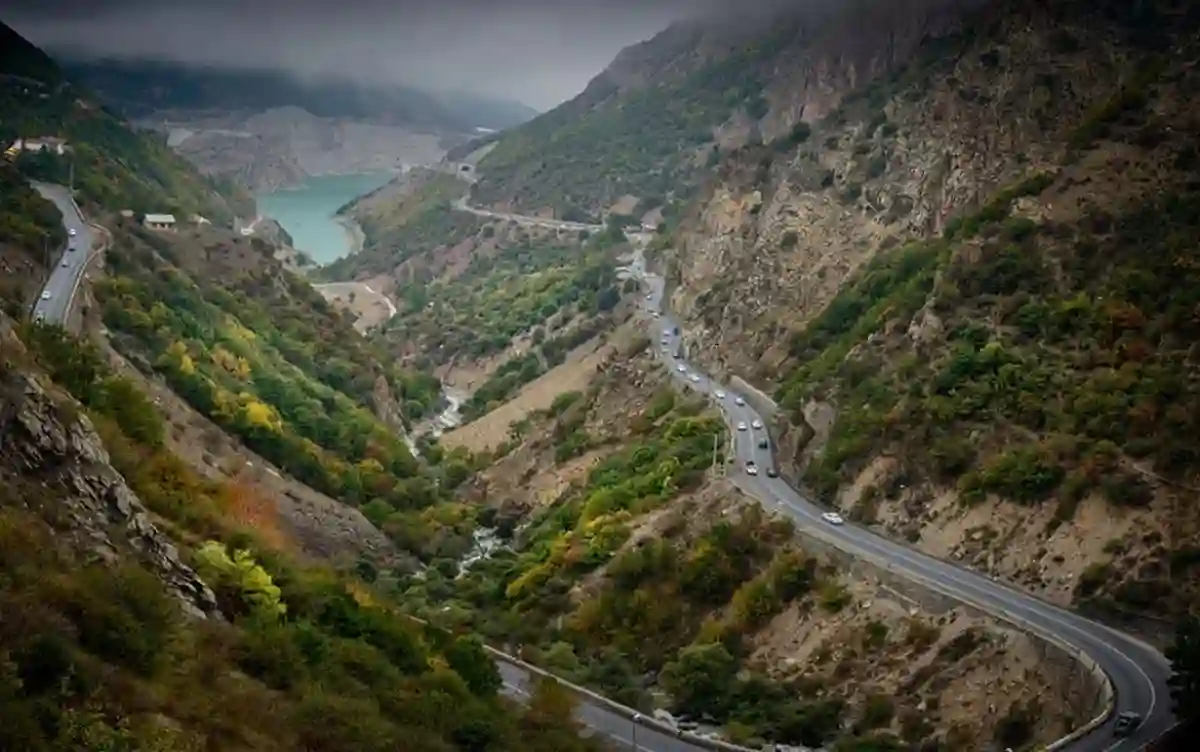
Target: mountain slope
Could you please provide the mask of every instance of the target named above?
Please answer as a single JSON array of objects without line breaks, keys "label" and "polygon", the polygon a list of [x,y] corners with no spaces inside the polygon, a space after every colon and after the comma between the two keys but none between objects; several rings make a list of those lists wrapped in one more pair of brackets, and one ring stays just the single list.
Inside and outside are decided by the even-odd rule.
[{"label": "mountain slope", "polygon": [[298,560],[272,529],[271,506],[247,488],[200,479],[163,446],[164,422],[152,401],[129,381],[108,371],[98,351],[46,328],[18,327],[0,313],[0,592],[0,748],[36,752],[65,749],[250,750],[340,749],[448,751],[485,742],[488,749],[592,752],[596,746],[577,737],[561,700],[536,691],[525,713],[498,695],[500,675],[476,639],[420,626],[396,614],[359,581]]},{"label": "mountain slope", "polygon": [[[579,212],[594,216],[627,195],[644,200],[686,199],[718,150],[784,134],[801,109],[806,120],[821,116],[831,105],[834,90],[886,70],[903,60],[924,35],[940,33],[952,19],[945,13],[955,0],[919,0],[897,4],[866,2],[822,4],[776,15],[711,19],[675,25],[649,41],[627,49],[576,98],[498,137],[494,148],[480,163],[482,178],[475,194],[482,203],[510,204],[530,213],[550,208],[560,213]],[[792,101],[798,92],[813,95],[801,107]]]},{"label": "mountain slope", "polygon": [[91,93],[69,81],[54,61],[7,26],[0,23],[0,45],[4,46],[0,64],[0,140],[6,148],[19,138],[61,137],[68,142],[69,152],[63,157],[46,150],[37,153],[21,152],[15,163],[27,175],[52,182],[67,183],[73,175],[80,202],[113,210],[127,208],[140,212],[169,212],[185,217],[198,213],[220,223],[230,222],[235,215],[253,216],[253,200],[234,186],[205,179],[155,137],[131,132],[118,117],[101,106]]},{"label": "mountain slope", "polygon": [[[1193,564],[1200,524],[1188,499],[1200,485],[1194,310],[1196,134],[1196,9],[1187,3],[1059,3],[1053,9],[1014,0],[967,15],[954,33],[923,43],[909,61],[863,87],[835,90],[836,107],[796,128],[797,137],[726,153],[662,258],[674,277],[673,304],[696,329],[690,353],[714,369],[739,374],[778,399],[783,461],[790,473],[835,507],[934,553],[960,559],[1063,602],[1096,608],[1114,617],[1168,619],[1187,609],[1199,580]],[[818,102],[798,88],[793,103]],[[1138,625],[1161,632],[1162,622],[1138,621]]]}]

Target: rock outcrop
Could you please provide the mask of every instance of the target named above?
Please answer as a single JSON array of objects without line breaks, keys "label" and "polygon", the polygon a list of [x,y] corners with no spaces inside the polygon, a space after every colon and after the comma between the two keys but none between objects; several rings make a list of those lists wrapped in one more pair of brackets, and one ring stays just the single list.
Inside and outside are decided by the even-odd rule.
[{"label": "rock outcrop", "polygon": [[109,561],[133,553],[148,570],[156,574],[192,617],[217,617],[217,605],[214,593],[191,567],[182,560],[176,547],[152,521],[144,505],[109,462],[109,455],[92,425],[77,403],[45,386],[38,377],[2,365],[4,372],[0,374],[0,484],[38,484],[44,491],[43,500],[56,506],[53,517],[61,535],[69,538],[73,548],[87,556]]}]

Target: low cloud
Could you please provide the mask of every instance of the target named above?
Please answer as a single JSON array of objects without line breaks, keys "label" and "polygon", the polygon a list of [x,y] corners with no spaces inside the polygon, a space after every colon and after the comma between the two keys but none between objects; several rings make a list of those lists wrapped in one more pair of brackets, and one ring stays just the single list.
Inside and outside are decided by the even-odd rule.
[{"label": "low cloud", "polygon": [[362,81],[407,83],[434,89],[479,92],[516,99],[546,109],[574,95],[626,45],[651,37],[673,20],[709,9],[712,3],[701,0],[498,0],[489,3],[482,0],[342,0],[333,3],[310,0],[207,0],[203,3],[139,0],[83,2],[76,0],[17,0],[6,13],[6,20],[34,42],[54,50],[72,49],[89,55],[156,58],[237,68],[254,67],[281,68],[301,74],[340,74]]}]

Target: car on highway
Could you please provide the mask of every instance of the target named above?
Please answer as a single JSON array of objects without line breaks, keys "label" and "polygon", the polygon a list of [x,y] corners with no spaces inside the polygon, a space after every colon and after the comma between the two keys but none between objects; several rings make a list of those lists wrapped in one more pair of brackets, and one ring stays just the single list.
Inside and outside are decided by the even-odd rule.
[{"label": "car on highway", "polygon": [[656,319],[659,318],[660,315],[658,311],[653,311],[652,313],[652,317]]},{"label": "car on highway", "polygon": [[50,300],[51,298],[51,292],[48,290],[42,292],[41,296],[41,300]]},{"label": "car on highway", "polygon": [[772,478],[778,478],[778,472],[775,467],[769,467],[766,472],[767,477]]},{"label": "car on highway", "polygon": [[743,432],[747,430],[747,426],[745,422],[739,421],[736,426],[736,430]]},{"label": "car on highway", "polygon": [[74,228],[70,228],[69,231],[69,236],[73,237],[76,236],[76,231]]},{"label": "car on highway", "polygon": [[70,266],[70,264],[68,260],[64,259],[61,263],[61,267],[65,268]]},{"label": "car on highway", "polygon": [[671,330],[669,328],[662,330],[662,334],[664,338],[672,336],[671,335]]},{"label": "car on highway", "polygon": [[769,448],[769,444],[768,439],[764,437],[759,439],[757,443],[758,448],[763,449]]},{"label": "car on highway", "polygon": [[746,464],[746,471],[748,475],[754,476],[758,476],[758,468],[753,461],[748,461]]},{"label": "car on highway", "polygon": [[762,429],[764,424],[758,419],[754,419],[752,422],[752,427],[757,430]]},{"label": "car on highway", "polygon": [[700,381],[700,377],[696,374],[692,374],[689,376],[689,380],[693,383],[699,383]]},{"label": "car on highway", "polygon": [[1141,715],[1133,711],[1124,711],[1118,715],[1113,730],[1114,736],[1121,737],[1125,737],[1129,736],[1140,727],[1142,720]]},{"label": "car on highway", "polygon": [[653,297],[653,294],[648,294],[645,296],[645,300],[650,301],[652,301]]},{"label": "car on highway", "polygon": [[726,394],[723,390],[717,389],[714,394],[715,398],[719,400],[723,400],[726,396]]},{"label": "car on highway", "polygon": [[841,525],[844,523],[844,519],[839,514],[832,512],[826,512],[821,515],[822,519],[831,524],[836,525]]},{"label": "car on highway", "polygon": [[735,398],[735,404],[739,406],[744,406],[745,404],[744,398],[740,396],[739,396]]},{"label": "car on highway", "polygon": [[686,369],[687,370],[685,365],[680,364],[676,366],[676,370],[680,373],[686,373]]}]

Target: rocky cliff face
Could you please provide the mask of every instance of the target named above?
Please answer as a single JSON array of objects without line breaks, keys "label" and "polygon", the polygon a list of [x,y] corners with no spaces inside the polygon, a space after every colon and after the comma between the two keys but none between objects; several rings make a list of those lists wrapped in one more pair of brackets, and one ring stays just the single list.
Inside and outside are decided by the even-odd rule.
[{"label": "rocky cliff face", "polygon": [[[191,615],[202,618],[217,614],[215,594],[181,558],[174,544],[151,520],[146,508],[110,463],[107,451],[79,404],[48,386],[42,378],[7,365],[0,365],[0,484],[25,499],[38,500],[53,508],[44,510],[52,517],[61,537],[84,558],[110,561],[125,556],[136,556],[148,570],[156,574]],[[15,343],[11,339],[6,343],[6,350]]]},{"label": "rocky cliff face", "polygon": [[[941,231],[951,216],[980,204],[1002,187],[1060,163],[1071,136],[1090,109],[1110,99],[1130,74],[1109,28],[1100,23],[1063,26],[1048,12],[1020,3],[970,20],[971,25],[917,48],[927,29],[950,26],[948,16],[900,17],[896,34],[885,33],[887,26],[866,26],[867,36],[854,38],[856,46],[840,50],[828,40],[810,51],[802,48],[792,53],[798,64],[774,84],[771,99],[778,104],[764,120],[764,135],[788,132],[796,122],[812,123],[816,130],[800,148],[782,154],[765,146],[745,148],[722,164],[720,176],[684,225],[674,263],[679,278],[672,304],[700,326],[701,338],[724,346],[705,349],[716,361],[768,384],[785,358],[786,336],[826,305],[848,275],[880,251]],[[995,23],[991,34],[978,34],[978,24]],[[738,353],[731,361],[720,353]]]},{"label": "rocky cliff face", "polygon": [[[1175,203],[1190,207],[1196,182],[1197,78],[1194,71],[1196,12],[1182,3],[1066,3],[1052,8],[1015,0],[961,15],[895,16],[895,34],[883,24],[864,24],[861,33],[795,46],[768,91],[771,111],[731,134],[715,161],[711,180],[660,257],[672,280],[671,302],[695,334],[690,353],[713,371],[735,374],[786,402],[782,459],[798,479],[813,480],[810,463],[824,454],[845,458],[839,484],[826,477],[826,499],[941,556],[957,558],[1067,602],[1109,590],[1121,610],[1166,610],[1163,552],[1195,545],[1195,520],[1171,510],[1175,500],[1197,487],[1191,442],[1149,461],[1136,441],[1112,450],[1116,465],[1082,465],[1079,479],[1125,468],[1104,483],[1138,488],[1132,496],[1063,490],[1068,501],[1028,508],[998,500],[1013,489],[964,505],[965,489],[979,477],[933,479],[905,447],[929,447],[937,437],[915,433],[914,419],[897,406],[850,438],[848,424],[867,409],[855,385],[896,376],[893,406],[927,390],[919,375],[929,363],[946,373],[966,327],[1010,352],[1025,352],[1058,382],[1063,405],[1052,413],[1081,415],[1098,373],[1172,367],[1174,342],[1188,326],[1163,296],[1140,297],[1122,278],[1163,280],[1163,257],[1173,258],[1179,276],[1190,273],[1191,210],[1170,210]],[[1109,358],[1107,334],[1046,345],[1053,334],[1021,335],[1014,312],[1033,299],[1068,308],[1068,299],[1111,308],[1135,299],[1139,317],[1127,340],[1146,323],[1146,344]],[[994,406],[955,429],[958,443],[980,453],[986,474],[1008,446],[1070,434],[1086,448],[1102,437],[1094,419],[1028,421],[1013,407]],[[1190,401],[1190,392],[1146,384],[1154,415],[1120,414],[1150,437],[1182,436],[1162,395]],[[905,299],[885,296],[887,268],[916,246],[929,258],[929,276]],[[993,259],[1005,254],[1024,271],[996,286],[1008,272]],[[1045,388],[1029,388],[1023,404],[1052,402]],[[1162,216],[1165,229],[1128,230],[1149,216]],[[967,399],[962,386],[929,398]],[[1090,350],[1093,357],[1072,362],[1062,356]],[[907,442],[880,439],[908,428]],[[1075,460],[1065,459],[1059,473],[1071,473]],[[1143,250],[1128,243],[1141,233]],[[1101,273],[1096,263],[1119,265]]]}]

